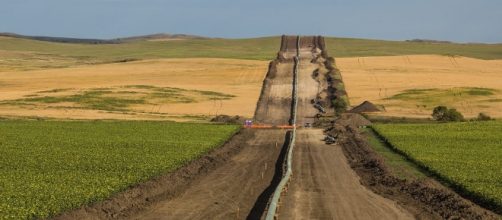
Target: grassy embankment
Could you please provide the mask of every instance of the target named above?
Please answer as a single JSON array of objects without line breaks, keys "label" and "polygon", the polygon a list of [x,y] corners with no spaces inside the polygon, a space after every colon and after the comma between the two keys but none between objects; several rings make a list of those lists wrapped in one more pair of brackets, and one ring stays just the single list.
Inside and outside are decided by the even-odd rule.
[{"label": "grassy embankment", "polygon": [[0,121],[0,219],[22,219],[45,218],[82,205],[102,200],[137,183],[173,170],[181,166],[220,145],[236,131],[239,126],[156,122],[112,122],[96,121],[78,122],[44,121]]}]

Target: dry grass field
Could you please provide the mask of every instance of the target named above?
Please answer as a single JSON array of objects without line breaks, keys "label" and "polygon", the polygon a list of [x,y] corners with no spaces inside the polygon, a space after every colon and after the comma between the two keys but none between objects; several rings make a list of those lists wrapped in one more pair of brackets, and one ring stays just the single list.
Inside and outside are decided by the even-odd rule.
[{"label": "dry grass field", "polygon": [[255,106],[259,95],[262,82],[267,70],[268,62],[263,61],[209,58],[192,58],[188,59],[158,59],[132,62],[27,71],[8,71],[0,72],[0,116],[11,116],[44,117],[66,119],[145,119],[186,121],[205,120],[217,114],[241,115],[249,117],[253,115]]},{"label": "dry grass field", "polygon": [[337,58],[337,65],[341,70],[348,94],[352,105],[356,105],[366,100],[383,105],[386,111],[378,114],[392,116],[423,117],[429,117],[434,107],[438,105],[444,105],[456,108],[467,117],[476,117],[478,113],[483,112],[493,117],[502,117],[502,66],[502,60],[483,60],[456,56],[422,55],[415,55],[411,56],[364,57],[354,58]]}]

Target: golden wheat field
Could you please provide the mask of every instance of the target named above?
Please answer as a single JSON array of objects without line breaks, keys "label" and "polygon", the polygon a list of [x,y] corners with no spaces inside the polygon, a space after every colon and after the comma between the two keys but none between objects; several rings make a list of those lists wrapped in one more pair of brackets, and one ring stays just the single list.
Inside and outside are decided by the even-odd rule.
[{"label": "golden wheat field", "polygon": [[438,105],[445,105],[456,108],[467,117],[475,117],[478,113],[483,112],[495,117],[502,117],[502,60],[481,60],[472,58],[431,55],[416,55],[410,56],[373,57],[343,58],[337,59],[337,64],[341,71],[352,106],[367,100],[383,106],[386,111],[378,114],[392,116],[423,117],[429,117],[433,108]]},{"label": "golden wheat field", "polygon": [[[109,64],[80,66],[76,67],[26,71],[8,71],[0,72],[0,117],[44,117],[64,119],[142,119],[187,121],[206,120],[217,114],[240,115],[252,118],[254,110],[268,66],[269,62],[233,59],[191,58],[189,59],[161,59]],[[480,112],[488,113],[491,117],[502,117],[502,60],[489,61],[462,57],[453,57],[432,55],[342,58],[337,59],[337,64],[341,71],[352,106],[368,100],[382,106],[386,111],[377,114],[389,116],[429,117],[432,108],[438,105],[445,105],[456,108],[468,117],[474,117]]]},{"label": "golden wheat field", "polygon": [[14,71],[0,72],[0,116],[20,116],[83,119],[161,119],[183,121],[204,120],[217,114],[252,116],[259,95],[262,82],[267,70],[268,62],[230,59],[162,59],[110,64],[30,71]]}]

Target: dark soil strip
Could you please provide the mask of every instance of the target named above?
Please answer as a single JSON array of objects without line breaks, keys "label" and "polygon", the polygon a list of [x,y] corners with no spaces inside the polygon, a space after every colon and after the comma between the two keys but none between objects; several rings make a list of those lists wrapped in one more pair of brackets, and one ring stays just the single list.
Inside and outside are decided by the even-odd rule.
[{"label": "dark soil strip", "polygon": [[149,181],[137,185],[130,188],[123,192],[119,193],[108,200],[85,206],[73,211],[68,212],[54,218],[55,219],[121,219],[129,217],[149,207],[157,202],[169,199],[174,197],[186,190],[194,179],[205,175],[227,161],[234,155],[240,152],[246,140],[250,139],[254,134],[250,130],[243,129],[236,134],[231,138],[221,147],[215,149],[198,159],[177,170]]},{"label": "dark soil strip", "polygon": [[288,150],[290,143],[292,132],[288,131],[285,136],[284,144],[283,145],[275,166],[275,172],[272,180],[270,185],[262,192],[256,201],[255,204],[246,219],[250,220],[261,219],[265,213],[266,209],[273,194],[275,190],[279,184],[285,172],[285,164]]},{"label": "dark soil strip", "polygon": [[461,197],[450,189],[443,187],[432,179],[410,181],[400,179],[393,175],[385,164],[384,159],[373,150],[369,145],[365,137],[361,135],[356,127],[348,126],[335,128],[341,133],[343,138],[341,144],[351,166],[358,174],[361,178],[361,183],[378,194],[398,202],[404,207],[414,214],[417,219],[499,219],[500,217],[490,211],[486,210],[471,202]]}]

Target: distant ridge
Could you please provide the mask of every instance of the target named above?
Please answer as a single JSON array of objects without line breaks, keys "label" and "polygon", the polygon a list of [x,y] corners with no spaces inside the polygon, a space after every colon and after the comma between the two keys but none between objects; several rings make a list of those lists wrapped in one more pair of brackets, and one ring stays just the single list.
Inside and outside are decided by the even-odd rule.
[{"label": "distant ridge", "polygon": [[7,37],[27,39],[42,41],[62,43],[71,43],[94,44],[116,44],[126,42],[136,41],[151,40],[171,40],[194,39],[208,39],[210,38],[199,36],[194,35],[178,34],[170,34],[162,33],[147,35],[127,37],[123,38],[109,39],[108,40],[104,39],[93,39],[79,38],[59,37],[37,36],[31,36],[23,35],[12,33],[0,33],[0,36]]},{"label": "distant ridge", "polygon": [[413,39],[411,40],[406,40],[406,42],[411,42],[424,43],[441,44],[451,44],[454,42],[448,41],[435,40],[427,39]]},{"label": "distant ridge", "polygon": [[123,42],[135,41],[148,40],[172,40],[193,39],[210,39],[207,37],[199,36],[195,35],[177,34],[158,33],[156,34],[145,35],[139,36],[135,36],[123,38],[120,38],[114,39]]},{"label": "distant ridge", "polygon": [[75,38],[59,37],[36,36],[30,36],[22,35],[11,33],[0,33],[0,36],[27,39],[42,41],[52,42],[65,43],[73,43],[94,44],[113,44],[120,43],[119,41],[115,40],[90,39]]}]

